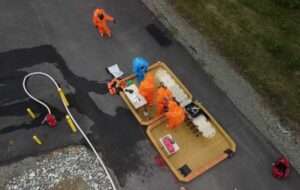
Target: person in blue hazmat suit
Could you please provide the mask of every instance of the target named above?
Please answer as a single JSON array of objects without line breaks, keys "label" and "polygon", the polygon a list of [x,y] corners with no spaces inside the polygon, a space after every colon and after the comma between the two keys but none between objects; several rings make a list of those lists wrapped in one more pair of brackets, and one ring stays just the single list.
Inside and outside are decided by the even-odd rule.
[{"label": "person in blue hazmat suit", "polygon": [[144,78],[146,72],[147,72],[149,65],[149,63],[145,58],[141,57],[138,57],[134,58],[132,62],[133,66],[133,72],[135,73],[137,80],[138,83],[140,83]]}]

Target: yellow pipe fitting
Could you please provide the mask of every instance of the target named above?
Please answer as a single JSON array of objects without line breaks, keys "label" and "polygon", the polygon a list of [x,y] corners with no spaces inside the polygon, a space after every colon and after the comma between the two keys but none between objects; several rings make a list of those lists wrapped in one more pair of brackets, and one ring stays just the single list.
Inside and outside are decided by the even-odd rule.
[{"label": "yellow pipe fitting", "polygon": [[35,135],[32,137],[35,142],[39,145],[42,145],[42,141]]},{"label": "yellow pipe fitting", "polygon": [[31,118],[31,119],[35,120],[33,119],[36,119],[36,115],[30,108],[26,108],[26,110],[28,114]]},{"label": "yellow pipe fitting", "polygon": [[72,120],[70,116],[68,115],[66,115],[66,118],[67,122],[73,133],[77,132],[77,129]]},{"label": "yellow pipe fitting", "polygon": [[60,89],[59,87],[58,92],[60,97],[64,105],[68,107],[69,105],[69,103],[61,87]]}]

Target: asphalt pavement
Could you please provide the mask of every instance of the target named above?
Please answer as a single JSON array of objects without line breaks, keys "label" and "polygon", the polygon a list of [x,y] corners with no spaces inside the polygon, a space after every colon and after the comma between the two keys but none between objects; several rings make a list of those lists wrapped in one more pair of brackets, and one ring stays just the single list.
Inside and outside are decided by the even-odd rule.
[{"label": "asphalt pavement", "polygon": [[[122,189],[127,190],[169,190],[178,189],[180,185],[167,168],[160,168],[154,164],[154,158],[157,153],[152,147],[145,134],[145,130],[138,123],[122,101],[120,97],[108,95],[105,84],[111,77],[105,70],[107,66],[117,63],[126,74],[131,73],[131,60],[137,56],[142,56],[153,62],[160,60],[166,63],[191,91],[196,99],[200,100],[222,125],[237,143],[237,152],[233,158],[223,162],[188,184],[184,184],[190,189],[208,189],[212,190],[227,189],[250,190],[254,189],[263,190],[296,190],[300,188],[300,176],[293,170],[291,175],[286,181],[279,181],[272,178],[270,168],[272,163],[280,154],[235,107],[221,90],[216,87],[212,80],[192,58],[183,47],[171,38],[172,44],[166,47],[162,46],[147,32],[146,28],[150,23],[160,25],[157,20],[145,6],[138,0],[119,1],[115,0],[106,1],[62,0],[43,1],[39,0],[16,1],[2,0],[0,4],[0,66],[0,146],[0,164],[4,165],[31,155],[35,155],[69,145],[83,143],[80,134],[72,134],[64,119],[65,113],[54,87],[47,79],[39,77],[30,79],[28,86],[32,93],[41,98],[50,104],[58,118],[58,128],[52,129],[40,123],[46,111],[27,97],[22,88],[22,79],[28,72],[39,71],[47,72],[56,78],[66,92],[72,106],[72,110],[83,129],[87,132],[101,154],[105,162],[115,175]],[[97,7],[103,7],[116,18],[117,24],[111,24],[112,34],[112,39],[101,39],[91,21],[92,10]],[[40,115],[36,121],[31,121],[26,114],[25,107],[30,107]],[[31,138],[34,133],[42,139],[43,145],[35,145]]]}]

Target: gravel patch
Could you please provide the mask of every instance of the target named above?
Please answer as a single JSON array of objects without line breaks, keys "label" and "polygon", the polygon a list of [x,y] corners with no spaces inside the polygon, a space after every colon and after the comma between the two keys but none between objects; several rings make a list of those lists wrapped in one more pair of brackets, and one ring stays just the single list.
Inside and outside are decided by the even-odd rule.
[{"label": "gravel patch", "polygon": [[[25,170],[21,175],[15,176],[9,180],[5,187],[6,190],[44,190],[69,189],[73,186],[72,190],[76,188],[79,190],[111,190],[112,188],[111,184],[108,178],[107,178],[103,169],[100,165],[95,156],[84,147],[71,147],[52,152],[47,155],[43,155],[42,158],[37,158],[35,166],[36,167]],[[69,186],[65,188],[64,186]],[[83,188],[78,188],[81,186]]]}]

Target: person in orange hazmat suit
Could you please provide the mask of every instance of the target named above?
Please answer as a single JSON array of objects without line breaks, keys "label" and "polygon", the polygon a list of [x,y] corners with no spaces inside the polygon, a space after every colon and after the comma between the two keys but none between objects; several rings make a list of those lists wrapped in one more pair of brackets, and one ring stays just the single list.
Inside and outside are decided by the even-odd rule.
[{"label": "person in orange hazmat suit", "polygon": [[167,123],[168,123],[167,127],[171,129],[178,127],[184,122],[185,118],[185,112],[183,108],[177,104],[174,100],[170,100],[168,103],[168,110],[166,114],[167,119]]},{"label": "person in orange hazmat suit", "polygon": [[106,35],[109,37],[111,37],[111,31],[109,27],[108,26],[108,21],[116,23],[114,22],[116,22],[114,18],[108,14],[107,14],[105,10],[100,8],[96,8],[93,13],[93,17],[92,20],[94,25],[98,30],[102,38],[103,37]]},{"label": "person in orange hazmat suit", "polygon": [[155,106],[156,104],[156,115],[160,115],[166,111],[167,110],[168,102],[168,101],[172,99],[172,95],[171,91],[166,88],[165,86],[161,85],[158,89],[156,95]]},{"label": "person in orange hazmat suit", "polygon": [[143,96],[144,96],[146,100],[148,105],[152,107],[153,101],[155,90],[155,86],[154,75],[152,73],[148,73],[145,78],[140,84],[139,89],[139,93]]}]

